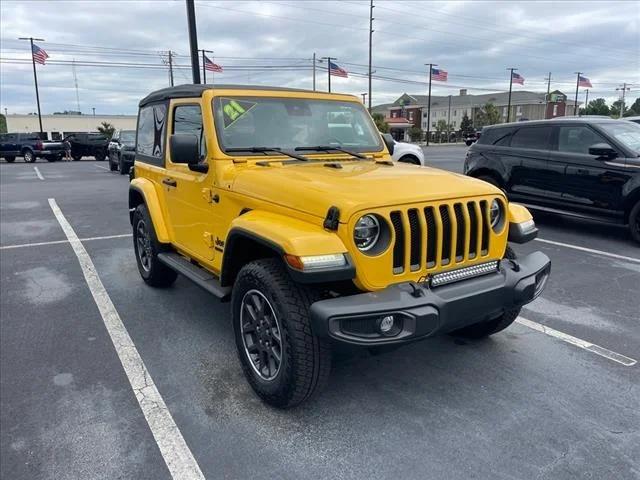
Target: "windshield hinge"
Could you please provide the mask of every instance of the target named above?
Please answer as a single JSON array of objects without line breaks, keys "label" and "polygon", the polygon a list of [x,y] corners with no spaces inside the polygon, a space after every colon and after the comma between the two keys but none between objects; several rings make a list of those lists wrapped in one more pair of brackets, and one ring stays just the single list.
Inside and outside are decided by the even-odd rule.
[{"label": "windshield hinge", "polygon": [[327,214],[324,221],[323,226],[326,229],[336,231],[338,230],[340,213],[339,209],[335,206],[331,206],[328,210]]}]

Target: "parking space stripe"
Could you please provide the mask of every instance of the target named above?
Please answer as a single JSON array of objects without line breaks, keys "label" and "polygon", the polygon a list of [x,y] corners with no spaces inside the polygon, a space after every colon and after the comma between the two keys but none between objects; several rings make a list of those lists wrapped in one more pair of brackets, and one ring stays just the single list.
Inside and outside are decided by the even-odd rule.
[{"label": "parking space stripe", "polygon": [[614,362],[627,366],[632,366],[636,364],[636,360],[605,348],[570,335],[522,317],[517,317],[516,322],[527,327],[550,336],[557,338],[563,341],[596,354]]},{"label": "parking space stripe", "polygon": [[636,263],[640,263],[640,258],[629,257],[599,250],[593,249],[588,248],[570,244],[559,242],[538,238],[534,239],[536,241],[553,245],[560,246],[577,250],[608,257],[619,259]]},{"label": "parking space stripe", "polygon": [[39,179],[44,181],[45,179],[41,173],[38,167],[36,166],[33,167],[36,174]]},{"label": "parking space stripe", "polygon": [[[0,250],[13,249],[30,247],[61,244],[69,243],[69,240],[59,240],[57,241],[52,241],[32,243],[22,244],[9,245],[5,246],[0,246]],[[91,237],[83,238],[79,239],[81,242],[98,240],[102,240],[120,238],[131,237],[133,234],[120,234],[118,235],[114,235]]]},{"label": "parking space stripe", "polygon": [[109,171],[109,169],[103,166],[99,165],[94,165],[94,167]]},{"label": "parking space stripe", "polygon": [[99,276],[91,259],[80,240],[53,198],[49,198],[49,204],[79,261],[84,276],[134,393],[166,464],[173,478],[182,480],[201,479],[205,478],[200,468],[167,407],[141,357],[128,333]]}]

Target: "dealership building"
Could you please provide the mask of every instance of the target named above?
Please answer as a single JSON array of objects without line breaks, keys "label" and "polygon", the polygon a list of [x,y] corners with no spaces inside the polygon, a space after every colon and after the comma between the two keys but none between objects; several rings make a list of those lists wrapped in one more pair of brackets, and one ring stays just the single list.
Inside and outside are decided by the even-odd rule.
[{"label": "dealership building", "polygon": [[[102,122],[106,122],[112,125],[117,129],[131,130],[135,130],[137,118],[135,115],[86,115],[55,114],[51,115],[42,115],[42,128],[48,140],[59,140],[68,134],[82,132],[95,132]],[[11,133],[24,133],[39,132],[40,128],[37,114],[6,114],[7,127],[7,131]]]}]

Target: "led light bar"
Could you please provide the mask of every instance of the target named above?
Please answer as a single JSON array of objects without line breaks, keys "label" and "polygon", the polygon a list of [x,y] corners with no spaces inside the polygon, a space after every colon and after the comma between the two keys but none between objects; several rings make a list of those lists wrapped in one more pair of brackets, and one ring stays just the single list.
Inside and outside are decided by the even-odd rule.
[{"label": "led light bar", "polygon": [[436,274],[431,277],[430,282],[431,287],[435,287],[468,279],[496,272],[498,269],[498,260],[450,271]]}]

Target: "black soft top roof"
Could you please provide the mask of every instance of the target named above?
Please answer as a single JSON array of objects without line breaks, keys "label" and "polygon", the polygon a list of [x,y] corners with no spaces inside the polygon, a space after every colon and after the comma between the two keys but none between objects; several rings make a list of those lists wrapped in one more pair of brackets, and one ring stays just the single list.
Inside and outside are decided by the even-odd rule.
[{"label": "black soft top roof", "polygon": [[140,101],[139,108],[148,104],[167,100],[175,98],[181,98],[200,97],[205,90],[214,89],[235,89],[273,91],[288,91],[312,93],[325,93],[323,92],[315,92],[311,90],[276,87],[253,85],[227,84],[218,84],[214,85],[204,84],[186,84],[177,86],[165,88],[152,92]]}]

